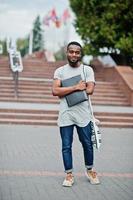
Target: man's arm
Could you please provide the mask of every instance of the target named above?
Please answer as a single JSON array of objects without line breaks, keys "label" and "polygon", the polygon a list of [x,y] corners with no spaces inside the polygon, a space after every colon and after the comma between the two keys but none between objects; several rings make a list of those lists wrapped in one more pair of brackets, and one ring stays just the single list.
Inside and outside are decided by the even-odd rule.
[{"label": "man's arm", "polygon": [[53,82],[53,85],[52,90],[53,96],[57,96],[62,97],[75,91],[79,91],[77,90],[81,91],[86,89],[86,83],[83,81],[81,81],[77,84],[73,86],[67,87],[61,87],[61,80],[57,79],[56,78]]},{"label": "man's arm", "polygon": [[88,95],[92,95],[94,91],[95,85],[95,83],[93,82],[87,82],[86,85],[86,91]]}]

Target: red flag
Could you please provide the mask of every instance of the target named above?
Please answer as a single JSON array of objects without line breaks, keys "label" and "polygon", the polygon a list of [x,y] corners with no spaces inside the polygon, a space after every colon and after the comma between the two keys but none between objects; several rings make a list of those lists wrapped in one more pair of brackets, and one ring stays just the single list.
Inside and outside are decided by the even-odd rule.
[{"label": "red flag", "polygon": [[65,24],[70,17],[71,17],[68,9],[65,9],[62,16],[62,20]]},{"label": "red flag", "polygon": [[55,11],[54,7],[51,11],[51,12],[50,16],[52,21],[55,22],[57,19],[56,9]]},{"label": "red flag", "polygon": [[53,8],[51,12],[51,19],[55,24],[56,28],[60,28],[61,24],[61,20],[60,19],[57,15],[56,10]]}]

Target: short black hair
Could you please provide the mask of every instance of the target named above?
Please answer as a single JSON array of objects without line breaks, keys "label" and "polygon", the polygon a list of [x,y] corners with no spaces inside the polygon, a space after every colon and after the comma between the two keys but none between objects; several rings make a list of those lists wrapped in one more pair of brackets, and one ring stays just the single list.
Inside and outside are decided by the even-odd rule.
[{"label": "short black hair", "polygon": [[67,47],[67,51],[70,45],[75,45],[80,47],[82,51],[82,46],[80,45],[81,44],[75,41],[71,41],[73,42],[68,43]]}]

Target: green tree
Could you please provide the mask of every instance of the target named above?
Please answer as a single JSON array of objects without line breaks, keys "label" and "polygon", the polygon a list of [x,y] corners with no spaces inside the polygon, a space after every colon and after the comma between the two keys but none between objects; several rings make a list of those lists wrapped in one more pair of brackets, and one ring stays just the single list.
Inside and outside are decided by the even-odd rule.
[{"label": "green tree", "polygon": [[66,60],[66,56],[65,52],[64,48],[65,50],[65,47],[61,47],[54,55],[57,61],[58,60]]},{"label": "green tree", "polygon": [[0,44],[2,45],[3,51],[2,55],[7,55],[8,54],[7,49],[6,43],[6,39],[2,40],[0,40]]},{"label": "green tree", "polygon": [[75,25],[77,31],[83,40],[85,47],[85,52],[90,53],[94,55],[99,54],[101,50],[106,49],[106,53],[110,53],[115,58],[119,59],[123,64],[131,64],[133,57],[133,8],[131,0],[81,0],[83,1],[77,0],[70,0],[70,4],[76,16]]},{"label": "green tree", "polygon": [[41,27],[41,25],[40,16],[36,16],[38,17],[36,18],[34,23],[33,26],[33,52],[38,51],[44,49],[44,44],[43,35],[43,31]]},{"label": "green tree", "polygon": [[17,40],[16,44],[17,42],[17,48],[21,53],[22,56],[26,55],[27,53],[28,55],[29,45],[29,37],[25,38],[21,38],[17,39]]}]

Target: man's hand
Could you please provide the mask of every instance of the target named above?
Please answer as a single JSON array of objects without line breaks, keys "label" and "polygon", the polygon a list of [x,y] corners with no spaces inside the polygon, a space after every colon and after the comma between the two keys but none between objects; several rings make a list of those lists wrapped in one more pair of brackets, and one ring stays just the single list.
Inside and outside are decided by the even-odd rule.
[{"label": "man's hand", "polygon": [[52,92],[54,96],[57,96],[62,97],[75,91],[79,91],[77,90],[81,91],[86,90],[86,84],[85,82],[81,80],[80,82],[79,80],[79,83],[73,86],[67,87],[61,87],[61,81],[57,79],[56,78],[53,82]]},{"label": "man's hand", "polygon": [[80,81],[79,82],[76,86],[75,84],[75,90],[80,90],[81,91],[86,90],[86,83],[82,80]]}]

